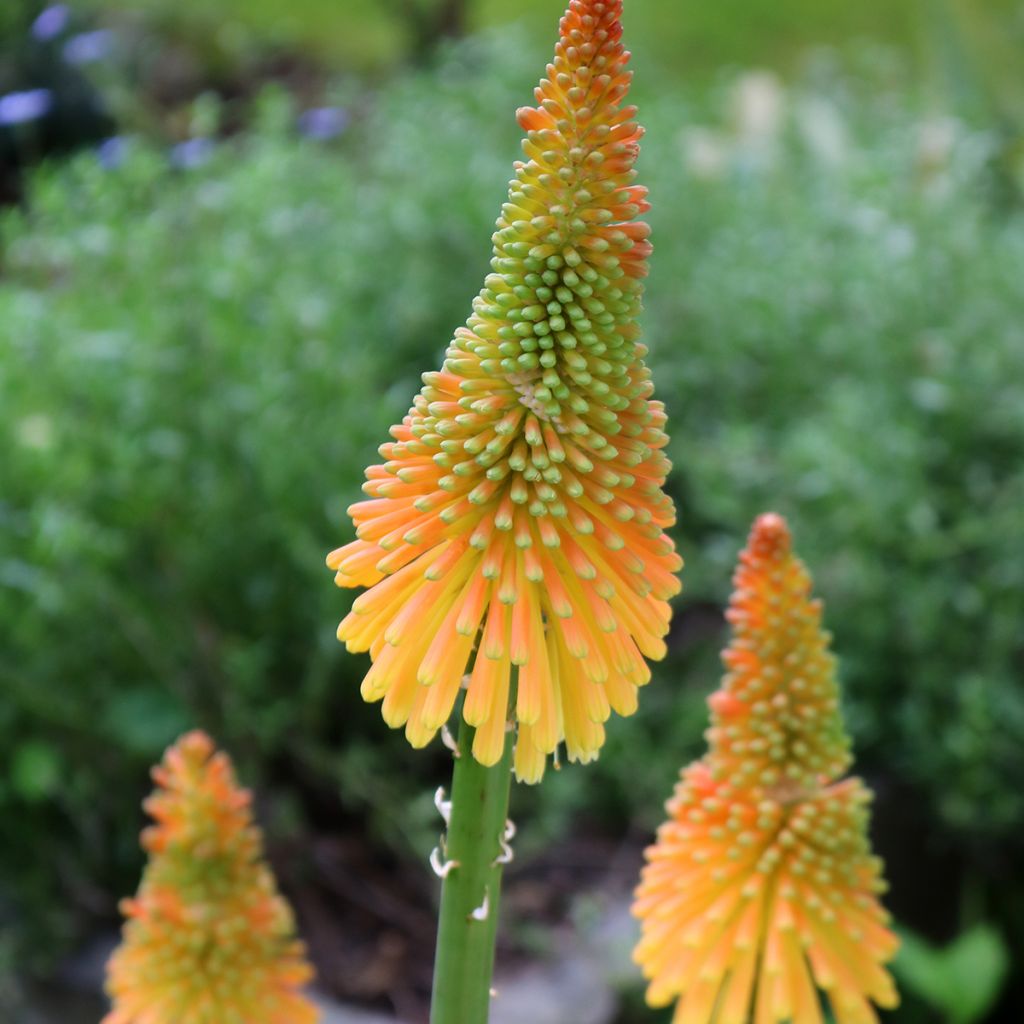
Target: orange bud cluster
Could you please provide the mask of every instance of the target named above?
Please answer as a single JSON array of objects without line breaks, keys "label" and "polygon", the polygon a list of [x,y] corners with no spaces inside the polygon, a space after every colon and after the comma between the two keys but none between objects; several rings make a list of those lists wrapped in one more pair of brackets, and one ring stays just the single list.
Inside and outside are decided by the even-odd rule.
[{"label": "orange bud cluster", "polygon": [[366,500],[349,508],[358,538],[327,557],[340,587],[367,587],[337,631],[351,652],[369,651],[374,662],[361,687],[365,700],[383,700],[383,717],[415,746],[425,746],[451,715],[460,688],[465,687],[464,718],[477,729],[472,753],[485,765],[501,759],[509,717],[519,726],[514,767],[524,781],[539,780],[547,758],[563,740],[571,760],[596,758],[611,710],[627,716],[637,707],[637,689],[651,678],[645,658],[661,659],[681,562],[664,530],[674,522],[674,508],[662,489],[667,472],[665,414],[653,391],[637,324],[649,246],[647,225],[634,220],[647,206],[645,189],[632,183],[641,132],[625,99],[631,76],[621,38],[621,0],[571,0],[554,58],[536,93],[538,106],[517,113],[527,137],[494,238],[493,266],[465,327],[456,332],[440,372],[428,373],[409,413],[380,450],[384,463],[367,469]]},{"label": "orange bud cluster", "polygon": [[829,636],[820,629],[821,604],[810,597],[810,577],[792,550],[789,531],[782,517],[770,514],[758,518],[734,579],[735,590],[728,615],[735,634],[723,658],[728,670],[720,690],[708,700],[712,710],[708,755],[683,771],[655,844],[649,849],[633,912],[643,921],[635,956],[649,981],[648,1002],[662,1006],[678,998],[674,1024],[822,1024],[824,1017],[816,987],[825,990],[836,1024],[872,1024],[878,1020],[872,1003],[891,1008],[899,999],[885,966],[898,945],[877,896],[884,891],[880,860],[872,856],[867,835],[871,794],[858,778],[837,781],[852,760],[840,715],[834,658],[828,651]]},{"label": "orange bud cluster", "polygon": [[152,774],[158,787],[144,806],[157,823],[144,831],[142,842],[150,856],[137,897],[121,902],[126,921],[122,943],[108,963],[107,990],[114,1005],[104,1024],[316,1024],[318,1012],[299,990],[313,976],[300,942],[295,939],[293,917],[262,857],[260,831],[252,824],[250,793],[237,787],[230,760],[202,732],[191,732],[170,748]]}]

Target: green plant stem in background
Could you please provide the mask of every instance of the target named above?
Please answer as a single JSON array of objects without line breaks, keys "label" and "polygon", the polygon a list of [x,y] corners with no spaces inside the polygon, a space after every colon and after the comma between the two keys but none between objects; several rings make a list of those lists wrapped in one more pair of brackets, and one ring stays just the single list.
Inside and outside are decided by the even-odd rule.
[{"label": "green plant stem in background", "polygon": [[486,1024],[488,1017],[503,866],[500,860],[510,797],[512,742],[508,734],[502,759],[492,767],[484,767],[471,754],[475,730],[460,718],[458,749],[460,754],[455,761],[445,860],[452,865],[443,882],[430,1020],[432,1024]]}]

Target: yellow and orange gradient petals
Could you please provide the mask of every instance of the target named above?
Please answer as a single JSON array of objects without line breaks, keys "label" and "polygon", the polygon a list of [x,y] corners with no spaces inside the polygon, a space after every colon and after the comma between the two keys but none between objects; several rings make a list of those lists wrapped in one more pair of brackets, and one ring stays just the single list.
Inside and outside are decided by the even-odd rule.
[{"label": "yellow and orange gradient petals", "polygon": [[705,761],[687,768],[670,807],[670,820],[660,828],[656,844],[650,850],[634,909],[643,922],[643,934],[635,955],[650,983],[648,999],[655,1006],[679,1000],[674,1021],[701,1024],[782,1024],[824,1024],[815,985],[826,993],[837,1024],[864,1024],[878,1020],[870,1002],[889,1008],[898,1002],[891,978],[882,965],[893,956],[897,943],[877,896],[884,890],[879,861],[870,854],[866,833],[869,794],[859,779],[849,779],[789,804],[715,780]]},{"label": "yellow and orange gradient petals", "polygon": [[465,327],[457,331],[440,372],[428,373],[409,413],[380,450],[383,462],[367,469],[366,499],[349,508],[357,539],[328,556],[339,586],[366,588],[338,629],[351,652],[370,652],[373,664],[361,688],[365,700],[382,700],[383,717],[417,746],[427,743],[451,714],[461,687],[467,687],[467,720],[478,727],[473,754],[485,765],[500,760],[508,718],[518,725],[516,772],[535,782],[558,743],[565,741],[570,759],[587,761],[598,755],[610,711],[630,715],[650,674],[644,659],[662,658],[681,561],[665,531],[675,520],[674,507],[662,489],[668,469],[664,409],[654,396],[637,325],[649,247],[647,226],[634,219],[647,208],[645,189],[632,183],[641,132],[625,99],[631,77],[621,39],[621,1],[573,0],[563,19],[555,57],[536,93],[537,106],[517,113],[527,139],[495,234],[493,266]]},{"label": "yellow and orange gradient petals", "polygon": [[685,769],[654,845],[650,847],[633,909],[643,926],[635,957],[649,982],[648,1002],[663,1006],[677,1000],[674,1024],[824,1024],[818,989],[824,992],[836,1024],[868,1024],[878,1021],[874,1006],[889,1008],[899,1001],[886,965],[898,945],[878,897],[886,888],[867,836],[870,794],[858,778],[836,781],[849,764],[849,746],[839,713],[835,668],[805,567],[793,556],[788,528],[780,516],[760,516],[741,558],[729,617],[735,634],[725,656],[728,672],[721,688],[711,699],[713,725],[705,758]]},{"label": "yellow and orange gradient petals", "polygon": [[121,902],[126,919],[122,941],[107,966],[107,990],[114,1005],[103,1024],[222,1024],[230,1019],[253,1024],[316,1024],[318,1010],[300,992],[312,976],[302,944],[296,940],[293,918],[262,858],[260,833],[252,823],[249,792],[238,788],[228,756],[217,752],[207,735],[193,731],[171,748],[153,774],[158,787],[144,806],[157,823],[143,832],[143,845],[150,856],[137,897]]}]

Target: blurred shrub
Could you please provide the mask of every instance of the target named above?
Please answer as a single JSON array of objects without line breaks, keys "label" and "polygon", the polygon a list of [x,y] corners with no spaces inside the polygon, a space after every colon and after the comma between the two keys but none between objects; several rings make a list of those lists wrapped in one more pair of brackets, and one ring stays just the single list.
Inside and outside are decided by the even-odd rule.
[{"label": "blurred shrub", "polygon": [[[270,780],[271,805],[337,823],[336,800],[392,850],[426,852],[437,829],[428,794],[448,769],[413,757],[357,697],[364,660],[345,656],[332,634],[351,597],[335,591],[322,557],[346,537],[345,505],[357,498],[362,469],[417,389],[419,371],[436,366],[482,277],[518,131],[509,112],[529,97],[536,55],[505,41],[464,44],[433,72],[395,82],[330,146],[295,137],[287,104],[268,93],[256,131],[229,144],[198,146],[176,164],[130,140],[114,161],[87,156],[36,176],[29,214],[6,216],[0,302],[0,610],[0,913],[53,944],[75,928],[75,915],[109,911],[136,866],[137,803],[159,749],[188,723],[205,726],[240,759],[248,778]],[[595,767],[555,772],[539,791],[516,793],[531,822],[521,854],[584,815],[613,826],[654,824],[678,767],[697,752],[721,640],[719,611],[737,549],[754,514],[771,506],[790,516],[835,630],[862,770],[922,793],[931,825],[987,856],[1011,843],[1024,810],[1024,692],[1020,687],[1024,581],[1019,512],[1024,502],[1024,322],[1019,315],[1024,243],[1020,213],[990,208],[984,181],[989,139],[983,128],[919,118],[899,101],[900,70],[872,57],[872,86],[819,69],[794,91],[761,74],[726,89],[709,110],[678,94],[640,97],[649,134],[641,175],[653,190],[656,252],[645,320],[659,392],[669,406],[681,546],[689,564],[669,661],[659,668],[635,718],[612,725],[607,751]]]}]

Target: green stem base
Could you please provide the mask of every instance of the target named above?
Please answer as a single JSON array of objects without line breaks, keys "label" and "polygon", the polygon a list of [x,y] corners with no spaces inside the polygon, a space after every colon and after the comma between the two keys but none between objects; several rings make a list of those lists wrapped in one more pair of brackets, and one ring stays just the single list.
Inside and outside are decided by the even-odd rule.
[{"label": "green stem base", "polygon": [[471,756],[475,730],[460,717],[458,747],[461,754],[455,761],[445,861],[458,863],[443,880],[430,1020],[432,1024],[487,1024],[488,1018],[503,865],[498,862],[507,819],[511,782],[512,736],[508,735],[502,760],[492,767],[483,766]]}]

